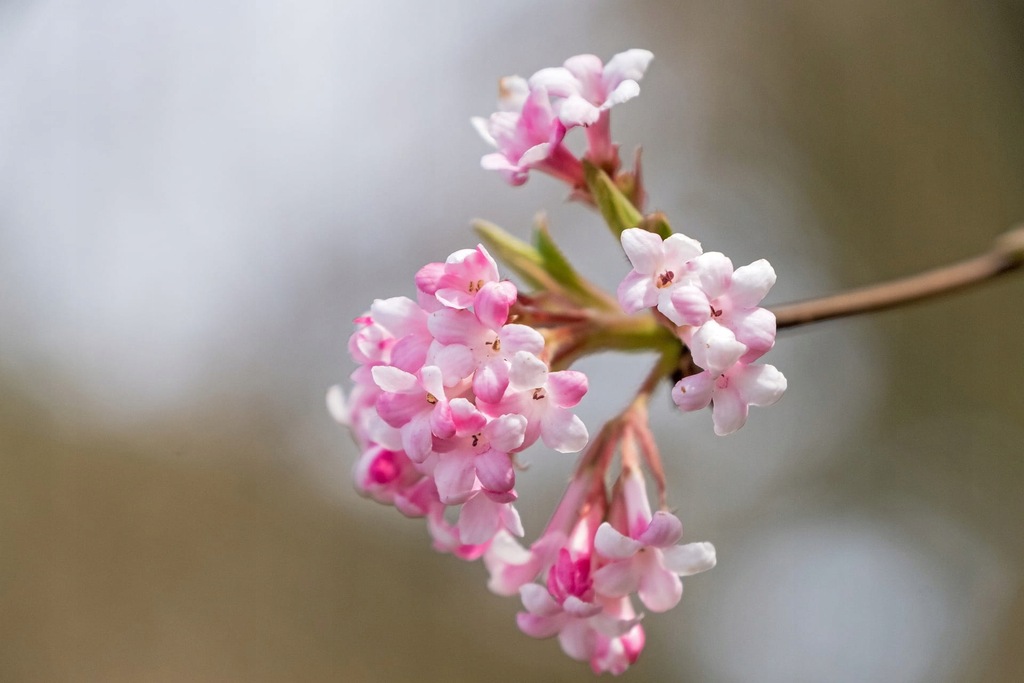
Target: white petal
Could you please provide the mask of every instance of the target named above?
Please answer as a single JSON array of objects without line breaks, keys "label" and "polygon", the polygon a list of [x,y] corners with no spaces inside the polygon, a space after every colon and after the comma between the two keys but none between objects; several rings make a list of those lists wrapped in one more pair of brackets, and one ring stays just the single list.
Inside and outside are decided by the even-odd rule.
[{"label": "white petal", "polygon": [[525,351],[517,351],[511,361],[509,376],[510,385],[517,389],[530,389],[544,386],[547,381],[548,365],[533,354]]},{"label": "white petal", "polygon": [[702,254],[702,248],[700,242],[682,234],[677,233],[669,236],[664,242],[663,250],[666,267],[675,271],[677,277],[681,276],[681,271],[686,263],[695,259]]},{"label": "white petal", "polygon": [[624,535],[613,527],[607,522],[603,522],[596,533],[594,543],[595,550],[602,556],[611,560],[623,560],[633,556],[644,546],[640,542]]},{"label": "white petal", "polygon": [[688,576],[709,570],[716,565],[716,550],[712,543],[705,542],[698,542],[662,549],[663,563],[666,568],[682,576]]},{"label": "white petal", "polygon": [[394,367],[386,366],[376,366],[372,368],[371,373],[374,381],[381,390],[390,393],[408,393],[414,391],[419,387],[419,383],[416,377],[409,373]]},{"label": "white petal", "polygon": [[746,351],[747,347],[736,339],[734,333],[714,320],[709,320],[698,329],[691,338],[689,346],[694,363],[698,366],[716,375],[723,373],[733,366]]},{"label": "white petal", "polygon": [[713,395],[713,420],[715,433],[721,437],[735,432],[745,424],[749,411],[748,403],[744,400],[739,391],[734,385],[724,388],[716,388]]},{"label": "white petal", "polygon": [[746,402],[750,404],[763,407],[771,405],[780,399],[787,387],[787,381],[784,375],[772,365],[749,365],[730,376],[730,381],[734,382]]},{"label": "white petal", "polygon": [[559,118],[565,126],[570,128],[574,126],[589,126],[596,122],[599,118],[602,110],[582,97],[577,95],[572,95],[563,101],[559,109]]},{"label": "white petal", "polygon": [[607,96],[601,108],[606,110],[617,104],[623,103],[638,96],[640,92],[640,88],[637,82],[629,79],[618,84]]},{"label": "white petal", "polygon": [[546,587],[536,583],[529,583],[520,587],[519,591],[524,608],[531,613],[546,616],[550,616],[561,612],[560,607],[557,602],[553,599]]},{"label": "white petal", "polygon": [[729,289],[733,272],[733,265],[730,259],[720,252],[709,252],[694,260],[694,266],[702,287],[709,299],[714,299],[722,295]]},{"label": "white petal", "polygon": [[603,74],[605,82],[609,87],[613,87],[617,84],[625,80],[637,81],[641,80],[654,56],[651,52],[647,50],[634,48],[615,55],[604,65]]},{"label": "white petal", "polygon": [[493,420],[484,428],[484,434],[494,449],[508,453],[522,445],[527,424],[527,420],[523,415],[515,414],[507,414]]},{"label": "white petal", "polygon": [[584,449],[589,439],[588,430],[580,418],[567,409],[550,405],[541,420],[541,438],[546,446],[561,453],[574,453]]},{"label": "white petal", "polygon": [[730,295],[735,306],[743,308],[751,308],[757,305],[766,295],[776,281],[776,273],[768,261],[763,258],[750,264],[736,269],[732,277],[732,286],[730,290]]},{"label": "white petal", "polygon": [[628,228],[621,233],[621,244],[635,271],[646,275],[653,276],[662,264],[664,251],[662,238],[656,234],[639,228]]}]

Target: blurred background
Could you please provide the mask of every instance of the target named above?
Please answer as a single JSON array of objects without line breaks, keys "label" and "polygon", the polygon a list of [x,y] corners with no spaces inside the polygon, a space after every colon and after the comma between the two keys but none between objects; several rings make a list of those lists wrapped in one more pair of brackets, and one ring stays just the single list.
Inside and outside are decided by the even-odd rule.
[{"label": "blurred background", "polygon": [[[354,370],[344,348],[352,322],[374,298],[410,293],[416,268],[473,243],[468,220],[483,216],[525,236],[534,212],[548,209],[554,234],[586,274],[611,288],[625,272],[624,258],[597,219],[544,176],[514,190],[477,166],[487,149],[467,120],[493,111],[497,77],[559,64],[571,54],[649,47],[656,55],[638,99],[614,110],[613,135],[627,151],[643,143],[652,208],[667,210],[677,228],[744,263],[766,256],[780,273],[773,304],[906,274],[978,253],[1024,216],[1024,7],[1016,1],[759,1],[379,2],[9,0],[0,4],[0,681],[363,681],[590,680],[589,669],[562,656],[556,642],[528,640],[514,625],[518,602],[488,594],[483,567],[432,553],[423,524],[356,496],[349,481],[354,446],[324,411],[324,393]],[[1024,681],[1024,276],[927,305],[785,333],[768,359],[790,378],[787,396],[728,439],[714,438],[709,414],[677,415],[664,397],[653,414],[669,466],[671,496],[692,540],[712,540],[720,553],[716,570],[690,579],[680,608],[647,618],[648,649],[625,679],[671,681]],[[580,411],[592,431],[624,404],[649,359],[604,356],[583,362],[592,384]],[[519,484],[528,536],[541,529],[569,473],[572,458],[533,450]]]}]

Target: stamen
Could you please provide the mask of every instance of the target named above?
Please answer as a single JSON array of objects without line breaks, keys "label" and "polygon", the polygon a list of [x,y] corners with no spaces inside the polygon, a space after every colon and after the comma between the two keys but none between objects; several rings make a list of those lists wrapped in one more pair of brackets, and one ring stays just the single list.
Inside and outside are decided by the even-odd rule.
[{"label": "stamen", "polygon": [[426,400],[429,404],[433,405],[437,404],[438,400],[434,395],[428,392],[426,396]]},{"label": "stamen", "polygon": [[539,400],[545,398],[545,394],[543,392],[543,388],[539,387],[533,390],[532,398],[535,400]]},{"label": "stamen", "polygon": [[656,287],[660,289],[666,287],[672,283],[674,279],[674,271],[668,270],[657,277]]}]

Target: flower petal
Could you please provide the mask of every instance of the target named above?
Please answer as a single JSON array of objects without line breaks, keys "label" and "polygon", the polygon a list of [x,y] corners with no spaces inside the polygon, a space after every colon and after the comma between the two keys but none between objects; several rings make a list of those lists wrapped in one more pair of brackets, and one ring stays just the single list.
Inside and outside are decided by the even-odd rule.
[{"label": "flower petal", "polygon": [[747,365],[731,375],[730,380],[734,382],[746,402],[750,404],[763,407],[771,405],[780,399],[787,387],[787,381],[784,375],[772,365],[758,365]]},{"label": "flower petal", "polygon": [[681,600],[683,589],[682,582],[678,575],[652,562],[646,566],[639,583],[638,596],[643,604],[649,609],[655,612],[664,612],[674,607]]},{"label": "flower petal", "polygon": [[576,406],[588,390],[588,378],[584,373],[572,370],[565,370],[548,374],[547,380],[547,388],[551,400],[554,405],[566,408],[570,408]]},{"label": "flower petal", "polygon": [[682,524],[676,516],[666,511],[656,511],[651,522],[645,531],[636,539],[646,546],[663,548],[675,545],[682,536],[683,532]]},{"label": "flower petal", "polygon": [[738,341],[732,331],[712,319],[702,325],[693,335],[688,343],[694,363],[698,366],[716,375],[724,373],[737,362],[747,349],[745,345]]},{"label": "flower petal", "polygon": [[731,385],[725,388],[716,388],[713,395],[713,420],[715,433],[721,437],[730,434],[741,428],[745,423],[749,413],[749,406],[735,386]]},{"label": "flower petal", "polygon": [[603,522],[597,530],[594,541],[594,549],[602,556],[611,560],[623,560],[634,556],[644,545],[640,542],[624,535],[613,527],[607,522]]},{"label": "flower petal", "polygon": [[490,501],[486,495],[478,494],[468,500],[462,507],[459,517],[458,524],[460,539],[463,543],[475,545],[489,542],[500,528],[500,504]]},{"label": "flower petal", "polygon": [[574,453],[584,449],[589,439],[589,435],[586,427],[580,418],[567,409],[556,406],[549,406],[541,421],[541,439],[546,446],[562,453]]},{"label": "flower petal", "polygon": [[694,411],[703,409],[710,404],[713,392],[713,378],[709,372],[705,371],[694,375],[685,377],[676,384],[672,391],[672,398],[676,405],[683,411]]},{"label": "flower petal", "polygon": [[639,585],[639,576],[634,570],[634,563],[628,560],[623,560],[609,563],[595,571],[592,578],[595,591],[602,595],[613,597],[621,597],[636,591]]},{"label": "flower petal", "polygon": [[633,268],[639,273],[651,276],[660,268],[663,258],[663,242],[661,237],[651,232],[638,228],[628,228],[621,233],[621,244]]},{"label": "flower petal", "polygon": [[697,542],[672,547],[662,550],[663,564],[667,569],[684,577],[712,569],[716,564],[716,550],[712,543],[704,542]]},{"label": "flower petal", "polygon": [[730,296],[735,305],[742,308],[751,308],[758,305],[775,283],[777,278],[775,271],[768,261],[764,259],[760,259],[752,263],[735,270],[732,277],[732,286],[730,290]]},{"label": "flower petal", "polygon": [[633,269],[621,282],[617,290],[617,298],[620,305],[626,313],[632,314],[644,309],[652,307],[658,302],[659,290],[655,287],[650,274],[641,273]]},{"label": "flower petal", "polygon": [[511,459],[507,453],[496,450],[492,448],[477,456],[475,460],[476,475],[483,487],[489,491],[500,493],[509,491],[515,486],[515,475]]},{"label": "flower petal", "polygon": [[435,466],[433,474],[441,502],[447,505],[454,505],[464,502],[473,494],[476,480],[474,463],[474,459],[471,454],[464,452],[451,452],[439,457]]}]

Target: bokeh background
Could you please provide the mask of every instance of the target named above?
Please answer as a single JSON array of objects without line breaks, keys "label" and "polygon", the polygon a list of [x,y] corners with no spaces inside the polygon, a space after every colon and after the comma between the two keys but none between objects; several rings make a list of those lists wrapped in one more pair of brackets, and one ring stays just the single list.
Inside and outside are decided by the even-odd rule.
[{"label": "bokeh background", "polygon": [[[638,99],[614,111],[614,134],[627,150],[643,143],[652,205],[668,212],[677,227],[743,263],[766,256],[781,275],[770,301],[780,303],[909,273],[980,252],[1024,214],[1024,6],[1014,1],[604,1],[434,2],[11,0],[0,4],[0,681],[367,681],[590,680],[588,668],[564,658],[555,642],[528,640],[513,625],[517,602],[487,593],[484,568],[432,553],[422,524],[355,496],[348,479],[354,447],[324,410],[324,392],[354,369],[344,350],[352,319],[374,298],[408,293],[418,265],[474,243],[467,222],[479,215],[524,235],[536,210],[548,209],[555,236],[593,279],[614,288],[625,262],[593,213],[564,201],[563,189],[542,176],[515,190],[477,167],[485,148],[467,118],[492,111],[497,77],[557,64],[572,54],[647,47],[657,55]],[[653,415],[669,461],[671,495],[692,540],[713,540],[720,566],[691,580],[679,609],[647,618],[648,649],[628,681],[1024,681],[1024,279],[1020,276],[937,303],[785,333],[769,358],[790,378],[786,399],[725,440],[713,438],[709,415],[674,415],[665,397]],[[581,410],[592,430],[624,404],[648,359],[607,356],[586,361],[592,389]],[[533,451],[520,485],[528,534],[541,528],[571,468],[571,458]]]}]

